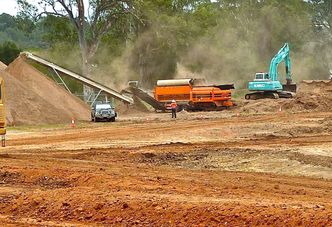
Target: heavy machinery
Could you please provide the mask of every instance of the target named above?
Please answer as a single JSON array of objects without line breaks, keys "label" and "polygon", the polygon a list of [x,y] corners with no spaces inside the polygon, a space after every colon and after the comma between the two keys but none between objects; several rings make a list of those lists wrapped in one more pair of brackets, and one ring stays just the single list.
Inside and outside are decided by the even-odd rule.
[{"label": "heavy machinery", "polygon": [[[291,67],[290,58],[290,51],[288,43],[285,43],[284,45],[273,58],[270,64],[269,73],[265,73],[261,72],[257,73],[256,74],[254,81],[249,82],[248,86],[248,90],[253,92],[245,95],[245,99],[252,99],[271,98],[275,99],[280,98],[293,98],[296,93],[296,84],[292,83]],[[279,82],[278,65],[284,60],[286,71],[286,84],[282,85],[280,81]]]},{"label": "heavy machinery", "polygon": [[97,122],[99,121],[103,121],[114,122],[117,116],[117,114],[114,107],[109,103],[96,103],[92,106],[91,117],[91,121]]},{"label": "heavy machinery", "polygon": [[5,106],[5,92],[4,81],[1,77],[0,80],[0,128],[1,144],[3,148],[5,145],[6,126]]},{"label": "heavy machinery", "polygon": [[[166,106],[170,104],[172,100],[176,100],[179,109],[185,109],[190,111],[203,110],[219,110],[227,108],[233,106],[234,104],[231,99],[232,99],[231,93],[231,89],[234,89],[234,85],[196,85],[195,79],[176,79],[172,80],[157,80],[157,86],[155,87],[154,96],[156,100]],[[200,82],[202,80],[197,80]]]},{"label": "heavy machinery", "polygon": [[[151,95],[149,93],[138,87],[138,81],[129,81],[129,91],[133,96],[142,100],[152,106],[155,110],[164,112],[170,109],[171,100],[176,100],[178,106],[178,110],[184,109],[190,111],[221,110],[235,105],[232,100],[231,89],[235,89],[233,84],[217,85],[204,85],[205,80],[201,79],[171,79],[169,80],[158,80],[157,85],[154,89]],[[128,92],[125,89],[123,92]]]}]

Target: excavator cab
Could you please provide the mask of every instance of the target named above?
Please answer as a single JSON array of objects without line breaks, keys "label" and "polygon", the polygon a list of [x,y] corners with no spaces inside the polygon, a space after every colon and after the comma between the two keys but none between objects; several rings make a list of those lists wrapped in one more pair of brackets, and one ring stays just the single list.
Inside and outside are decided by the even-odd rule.
[{"label": "excavator cab", "polygon": [[264,73],[260,72],[261,73],[256,73],[255,77],[255,81],[270,80],[269,74],[268,73]]}]

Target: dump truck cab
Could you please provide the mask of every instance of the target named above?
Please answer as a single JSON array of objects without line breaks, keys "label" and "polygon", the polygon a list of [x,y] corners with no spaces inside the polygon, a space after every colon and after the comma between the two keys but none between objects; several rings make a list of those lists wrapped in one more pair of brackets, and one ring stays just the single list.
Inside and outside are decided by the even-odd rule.
[{"label": "dump truck cab", "polygon": [[101,121],[107,121],[114,122],[116,117],[117,117],[117,114],[114,107],[109,103],[97,103],[93,105],[91,113],[91,120],[96,122]]},{"label": "dump truck cab", "polygon": [[1,77],[0,80],[0,128],[1,144],[4,148],[5,144],[6,127],[6,123],[5,106],[5,90],[4,81]]}]

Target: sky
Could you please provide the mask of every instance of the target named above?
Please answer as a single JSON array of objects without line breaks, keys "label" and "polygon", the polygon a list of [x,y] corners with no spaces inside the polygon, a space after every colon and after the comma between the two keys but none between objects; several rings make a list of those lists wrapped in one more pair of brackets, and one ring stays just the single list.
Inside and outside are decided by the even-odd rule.
[{"label": "sky", "polygon": [[[0,14],[5,13],[15,16],[16,15],[18,11],[17,0],[0,0]],[[35,3],[36,6],[39,1],[40,0],[28,0],[29,3]],[[86,8],[87,8],[88,2],[88,0],[84,0]]]},{"label": "sky", "polygon": [[16,15],[18,9],[17,8],[16,0],[0,0],[0,14],[5,13],[11,14],[12,15]]}]

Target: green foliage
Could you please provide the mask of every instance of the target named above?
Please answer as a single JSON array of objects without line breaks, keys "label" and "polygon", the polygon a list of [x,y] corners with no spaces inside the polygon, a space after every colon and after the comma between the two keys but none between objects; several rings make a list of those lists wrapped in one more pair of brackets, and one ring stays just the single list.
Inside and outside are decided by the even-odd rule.
[{"label": "green foliage", "polygon": [[[315,42],[312,36],[312,27],[310,15],[310,10],[307,3],[301,0],[287,1],[280,0],[262,1],[220,1],[207,4],[207,8],[213,6],[215,13],[207,18],[215,17],[216,24],[210,23],[206,26],[205,33],[192,44],[185,55],[181,57],[181,62],[194,72],[198,73],[212,81],[219,82],[229,82],[236,83],[237,87],[245,87],[248,81],[252,79],[256,71],[267,71],[271,59],[285,42],[289,42],[291,46],[291,60],[295,62],[293,72],[298,79],[313,75],[313,71],[318,69],[312,64],[306,64],[306,73],[302,67],[301,61],[316,63],[312,57],[315,47],[309,48],[308,43]],[[280,72],[284,73],[280,66]]]},{"label": "green foliage", "polygon": [[316,31],[326,31],[331,34],[332,34],[332,1],[328,0],[312,0],[308,1],[312,4],[312,8],[313,20]]},{"label": "green foliage", "polygon": [[[140,12],[140,16],[142,23],[136,24],[136,35],[132,50],[130,60],[130,67],[133,69],[140,81],[142,86],[147,87],[154,85],[156,80],[171,78],[176,74],[177,67],[177,63],[180,59],[180,56],[184,53],[190,45],[205,28],[200,28],[199,24],[195,24],[191,15],[195,1],[179,1],[165,0],[151,1],[153,0],[142,1]],[[204,13],[200,13],[203,14],[202,21],[204,21]]]},{"label": "green foliage", "polygon": [[19,47],[24,49],[29,48],[36,48],[36,47],[40,48],[45,47],[45,44],[42,42],[40,34],[36,26],[37,24],[33,21],[28,18],[18,17],[20,16],[14,17],[6,13],[0,14],[0,44],[7,41],[11,41],[17,44]]},{"label": "green foliage", "polygon": [[38,23],[38,28],[42,30],[43,32],[42,37],[43,41],[49,45],[49,46],[53,47],[56,43],[63,42],[67,43],[69,45],[77,45],[77,32],[74,27],[70,22],[68,18],[55,16],[53,15],[47,15],[47,16],[41,19]]},{"label": "green foliage", "polygon": [[142,35],[137,42],[132,52],[131,65],[135,72],[141,73],[142,78],[140,78],[142,86],[147,86],[151,85],[155,83],[157,79],[166,79],[170,77],[175,74],[176,70],[177,56],[175,50],[170,46],[173,44],[166,42],[169,41],[162,36],[158,36],[158,32],[154,32],[150,31],[152,32],[147,32]]},{"label": "green foliage", "polygon": [[81,94],[82,94],[83,90],[82,84],[79,83],[74,79],[66,75],[62,75],[61,74],[61,79],[59,77],[58,76],[54,71],[47,67],[39,64],[32,61],[28,62],[45,75],[49,77],[49,78],[53,80],[57,83],[65,88],[63,85],[61,80],[62,78],[63,82],[64,81],[66,85],[72,93]]},{"label": "green foliage", "polygon": [[0,45],[0,60],[7,65],[11,63],[13,60],[17,58],[21,51],[16,45],[15,43],[8,41],[7,41]]},{"label": "green foliage", "polygon": [[34,21],[38,19],[38,9],[35,5],[31,4],[30,4],[28,0],[16,0],[17,4],[20,9],[19,14],[18,12],[18,17],[20,18],[32,20]]},{"label": "green foliage", "polygon": [[314,56],[318,64],[320,69],[325,68],[324,73],[327,74],[329,73],[328,70],[332,71],[332,1],[328,0],[310,0],[311,6],[312,4],[311,10],[312,8],[311,14],[313,18],[313,26],[315,34],[314,38],[318,43],[317,51]]},{"label": "green foliage", "polygon": [[[92,65],[90,73],[102,77],[108,77],[107,81],[122,81],[132,78],[137,78],[147,87],[153,86],[156,80],[175,77],[179,63],[195,74],[216,83],[229,82],[236,82],[240,87],[245,85],[253,76],[256,71],[267,71],[271,59],[278,49],[286,42],[290,43],[294,77],[298,79],[309,78],[323,78],[332,67],[332,2],[325,0],[294,0],[290,1],[278,0],[140,0],[125,1],[127,7],[134,10],[126,12],[121,1],[112,1],[114,5],[110,12],[104,14],[93,23],[93,16],[86,19],[86,41],[92,53],[89,61]],[[19,0],[24,11],[15,17],[5,14],[0,15],[0,43],[12,40],[22,49],[37,49],[41,56],[80,73],[82,65],[80,61],[80,47],[77,30],[68,17],[61,17],[54,15],[44,15],[38,18],[36,14],[37,10],[26,0]],[[94,42],[105,25],[108,29],[103,32],[99,43]],[[107,22],[112,15],[112,26],[107,26]],[[91,0],[92,8],[96,7],[97,1]],[[97,43],[99,47],[94,54],[93,48]]]}]

